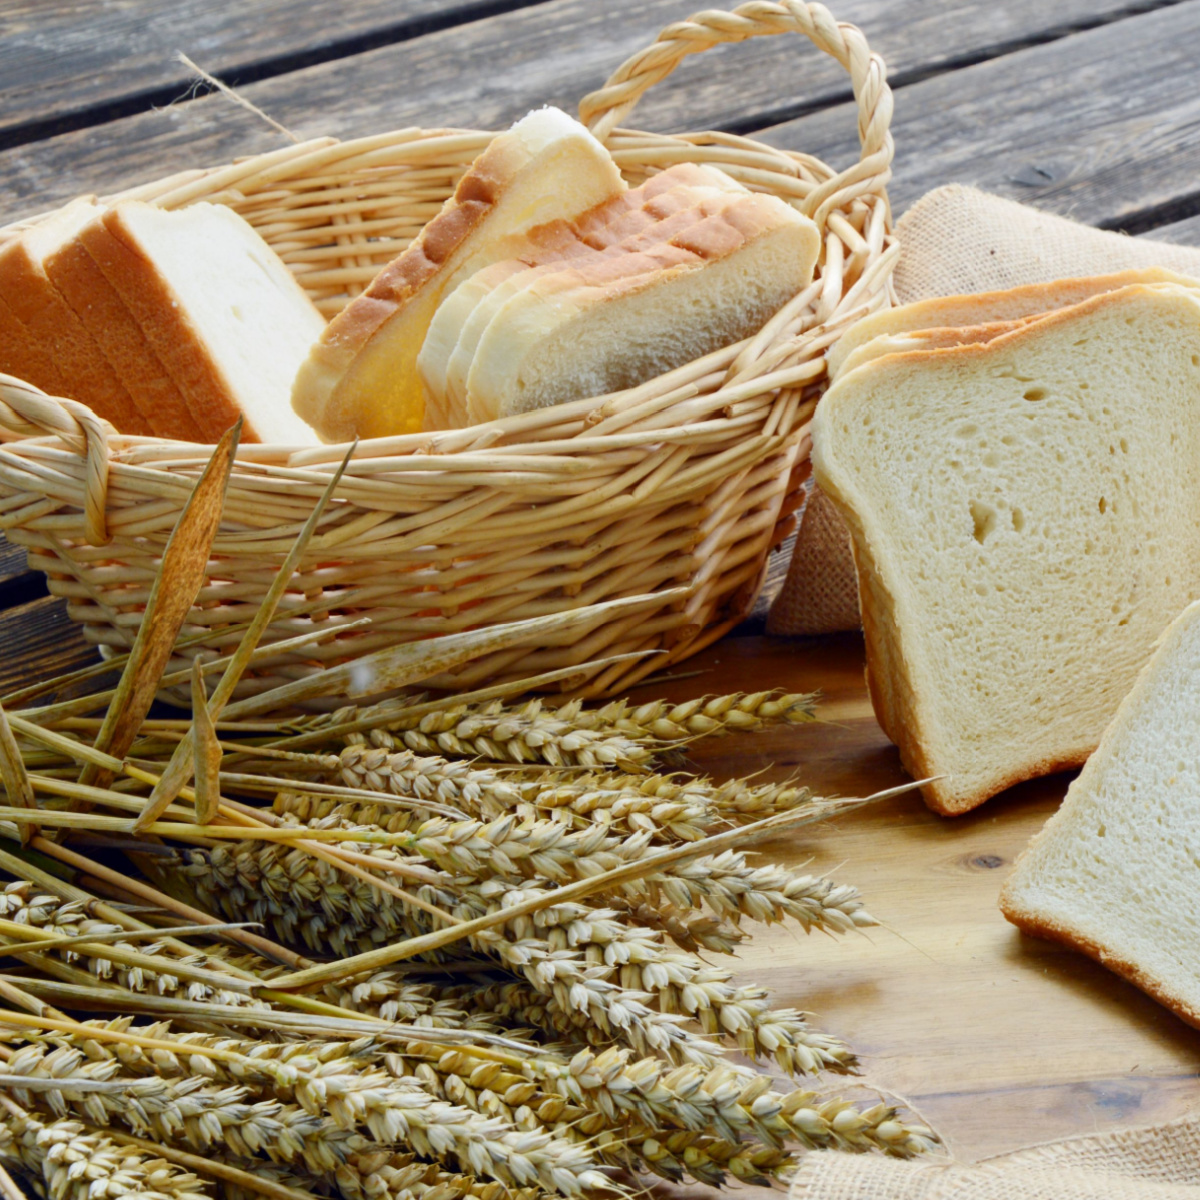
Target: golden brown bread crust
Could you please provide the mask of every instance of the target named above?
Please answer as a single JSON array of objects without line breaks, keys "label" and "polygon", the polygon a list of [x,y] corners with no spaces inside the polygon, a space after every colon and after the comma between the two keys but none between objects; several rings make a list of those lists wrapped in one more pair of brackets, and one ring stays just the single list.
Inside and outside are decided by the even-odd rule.
[{"label": "golden brown bread crust", "polygon": [[494,139],[461,179],[439,213],[427,224],[414,242],[399,256],[381,270],[366,290],[333,318],[298,373],[293,401],[296,412],[324,436],[339,437],[347,434],[334,395],[356,356],[402,306],[409,302],[489,215],[506,179],[521,164],[521,149],[504,137]]},{"label": "golden brown bread crust", "polygon": [[133,398],[154,436],[201,441],[200,431],[187,409],[182,394],[155,355],[140,327],[80,240],[76,238],[47,258],[45,265],[48,276],[89,331]]},{"label": "golden brown bread crust", "polygon": [[0,290],[12,312],[25,326],[34,340],[49,350],[62,377],[66,395],[87,405],[121,432],[132,434],[151,434],[151,428],[78,316],[56,289],[28,247],[27,236],[6,245],[0,253]]},{"label": "golden brown bread crust", "polygon": [[[201,442],[214,443],[242,416],[216,367],[171,290],[154,264],[143,255],[118,206],[84,228],[78,238],[141,328],[156,357],[179,388],[185,403],[184,411],[170,414],[178,429],[186,426],[185,414],[190,412]],[[261,440],[257,430],[247,422],[243,425],[242,440],[249,443]]]},{"label": "golden brown bread crust", "polygon": [[831,348],[828,359],[831,377],[838,375],[848,355],[878,333],[913,331],[913,326],[895,322],[905,310],[917,310],[918,328],[929,328],[921,321],[935,321],[938,327],[977,324],[982,321],[1011,320],[1076,304],[1103,292],[1139,283],[1177,283],[1189,285],[1195,281],[1165,268],[1137,268],[1114,273],[1023,285],[1005,290],[931,298],[869,316],[852,326],[845,337]]},{"label": "golden brown bread crust", "polygon": [[63,395],[66,387],[65,381],[46,349],[36,342],[0,296],[0,371],[17,377],[52,395]]},{"label": "golden brown bread crust", "polygon": [[1200,1028],[1200,1011],[1172,991],[1159,979],[1147,973],[1136,964],[1110,952],[1093,940],[1054,921],[1017,907],[1002,889],[1000,905],[1003,915],[1013,924],[1027,934],[1062,944],[1085,954],[1131,983],[1165,1006],[1190,1025]]}]

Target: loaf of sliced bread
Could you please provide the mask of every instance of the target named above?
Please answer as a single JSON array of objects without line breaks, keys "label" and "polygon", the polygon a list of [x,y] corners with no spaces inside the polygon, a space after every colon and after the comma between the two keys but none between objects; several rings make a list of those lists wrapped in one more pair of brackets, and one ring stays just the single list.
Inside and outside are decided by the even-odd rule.
[{"label": "loaf of sliced bread", "polygon": [[643,200],[638,189],[625,194],[632,203],[628,210],[586,236],[548,249],[532,250],[522,258],[503,261],[473,275],[444,300],[436,315],[418,362],[428,390],[444,398],[444,425],[463,426],[475,420],[467,401],[467,381],[481,337],[503,303],[537,279],[568,266],[577,271],[586,263],[650,251],[673,240],[682,232],[746,192],[684,185]]},{"label": "loaf of sliced bread", "polygon": [[[0,291],[13,315],[25,327],[30,339],[52,358],[66,395],[85,404],[123,433],[151,434],[151,427],[82,321],[48,277],[45,260],[77,235],[78,231],[101,211],[91,199],[78,199],[36,225],[0,250]],[[3,368],[20,375],[15,363],[0,362]]]},{"label": "loaf of sliced bread", "polygon": [[1139,283],[1178,283],[1187,286],[1195,281],[1164,268],[1145,268],[1092,277],[1075,278],[1022,286],[1002,291],[932,298],[871,314],[852,325],[845,335],[832,347],[827,357],[830,379],[839,374],[850,354],[875,336],[909,332],[934,327],[945,328],[1019,319],[1081,302],[1094,295]]},{"label": "loaf of sliced bread", "polygon": [[914,776],[944,776],[925,788],[926,801],[943,814],[967,811],[1014,782],[1084,762],[1169,620],[1200,592],[1200,526],[1193,517],[1200,478],[1200,299],[1185,286],[1139,284],[1057,311],[987,343],[883,356],[839,378],[822,399],[813,426],[815,477],[846,520],[854,544],[868,657],[868,680],[877,717]]},{"label": "loaf of sliced bread", "polygon": [[243,421],[243,440],[283,444],[313,444],[317,435],[293,410],[290,403],[291,381],[326,322],[285,265],[248,223],[224,205],[201,203],[170,211],[139,202],[121,202],[80,231],[80,241],[139,326],[154,353],[180,391],[203,442],[214,442],[240,417]]},{"label": "loaf of sliced bread", "polygon": [[467,378],[467,408],[472,421],[483,421],[628,388],[749,335],[811,280],[821,240],[813,222],[773,196],[741,195],[654,250],[604,259],[539,277],[499,306],[479,339]]},{"label": "loaf of sliced bread", "polygon": [[626,189],[608,151],[582,126],[555,108],[536,110],[493,140],[460,181],[452,197],[409,248],[380,272],[370,286],[329,324],[298,372],[293,391],[294,409],[328,441],[416,432],[425,426],[425,395],[415,361],[442,296],[468,275],[508,256],[508,240],[555,220],[574,218]]},{"label": "loaf of sliced bread", "polygon": [[1192,603],[1171,624],[1058,810],[1018,859],[1001,892],[1000,905],[1006,917],[1025,932],[1074,946],[1140,987],[1193,1025],[1200,1026],[1200,762],[1200,603]]},{"label": "loaf of sliced bread", "polygon": [[[643,242],[653,230],[701,197],[734,192],[746,194],[746,190],[722,173],[688,164],[679,164],[655,176],[640,187],[620,193],[571,221],[558,220],[504,241],[503,253],[509,256],[471,274],[445,295],[431,322],[416,362],[426,394],[426,428],[458,427],[467,423],[462,384],[471,353],[462,349],[467,325],[475,317],[478,303],[496,287],[529,269],[549,269],[549,265],[614,251],[619,247]],[[460,367],[451,371],[452,357]]]}]

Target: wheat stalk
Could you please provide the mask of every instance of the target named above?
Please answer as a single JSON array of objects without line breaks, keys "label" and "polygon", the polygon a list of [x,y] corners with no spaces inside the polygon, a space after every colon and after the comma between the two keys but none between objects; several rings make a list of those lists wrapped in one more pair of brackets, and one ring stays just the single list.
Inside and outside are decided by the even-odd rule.
[{"label": "wheat stalk", "polygon": [[403,719],[390,727],[371,730],[372,743],[390,750],[404,746],[422,754],[439,754],[517,763],[544,763],[553,767],[575,766],[636,772],[653,758],[658,746],[624,734],[580,728],[551,711],[545,711],[536,699],[514,711],[495,701],[476,709],[466,705],[424,715],[407,728]]}]

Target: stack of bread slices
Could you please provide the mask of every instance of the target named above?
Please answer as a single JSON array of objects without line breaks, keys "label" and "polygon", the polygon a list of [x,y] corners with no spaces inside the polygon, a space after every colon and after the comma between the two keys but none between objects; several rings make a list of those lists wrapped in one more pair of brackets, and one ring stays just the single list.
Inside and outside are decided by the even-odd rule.
[{"label": "stack of bread slices", "polygon": [[821,243],[815,224],[776,197],[751,193],[719,170],[681,163],[629,190],[607,151],[585,128],[554,108],[532,113],[495,140],[464,176],[451,199],[411,246],[331,322],[297,376],[293,397],[296,409],[327,441],[462,426],[627,388],[749,335],[810,282]]},{"label": "stack of bread slices", "polygon": [[224,206],[201,202],[173,212],[135,201],[105,206],[81,198],[0,249],[0,370],[55,394],[83,402],[121,432],[211,443],[241,417],[244,440],[309,445],[317,440],[312,429],[295,415],[289,402],[293,375],[326,323],[285,265],[246,221]]}]

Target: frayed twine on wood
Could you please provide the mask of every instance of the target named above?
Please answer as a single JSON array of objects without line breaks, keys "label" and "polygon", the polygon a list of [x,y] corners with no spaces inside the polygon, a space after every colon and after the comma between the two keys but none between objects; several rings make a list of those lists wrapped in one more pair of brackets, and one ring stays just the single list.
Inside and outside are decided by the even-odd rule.
[{"label": "frayed twine on wood", "polygon": [[[213,89],[220,92],[236,104],[258,117],[294,143],[300,143],[301,139],[282,124],[274,119],[228,85],[202,68],[182,52],[176,52],[175,60],[188,68],[203,82]],[[197,85],[193,83],[191,91],[193,96]]]}]

